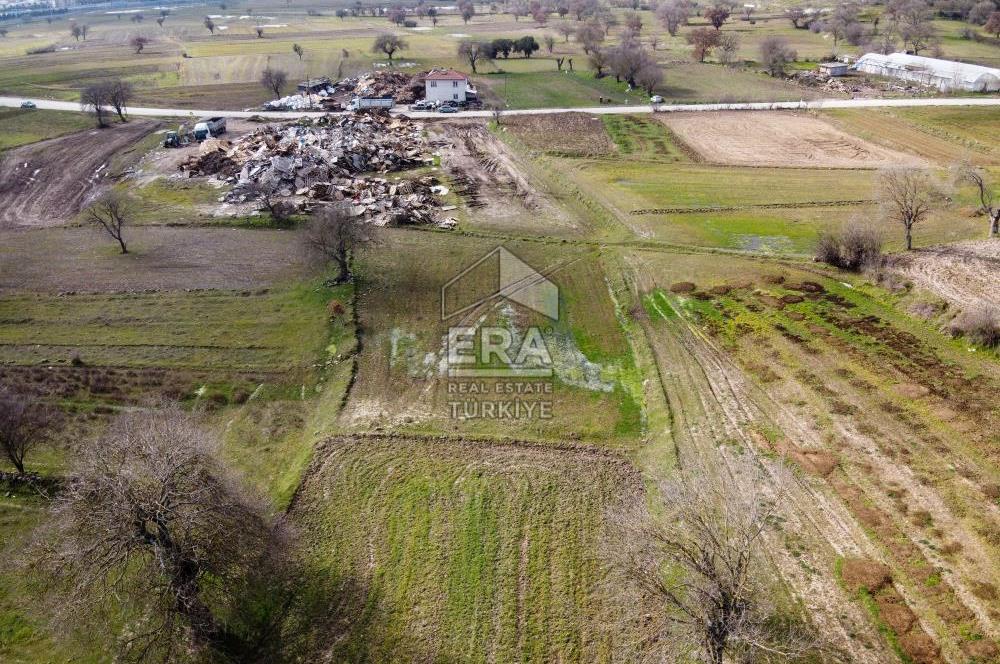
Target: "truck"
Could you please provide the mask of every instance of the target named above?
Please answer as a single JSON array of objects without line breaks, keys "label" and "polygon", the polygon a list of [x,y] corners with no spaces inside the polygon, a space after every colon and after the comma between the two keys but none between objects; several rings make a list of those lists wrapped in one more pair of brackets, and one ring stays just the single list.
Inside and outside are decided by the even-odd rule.
[{"label": "truck", "polygon": [[371,109],[390,109],[395,105],[394,97],[353,97],[348,106],[348,110],[357,111]]},{"label": "truck", "polygon": [[198,142],[226,133],[226,117],[212,117],[196,123],[194,127],[194,137]]}]

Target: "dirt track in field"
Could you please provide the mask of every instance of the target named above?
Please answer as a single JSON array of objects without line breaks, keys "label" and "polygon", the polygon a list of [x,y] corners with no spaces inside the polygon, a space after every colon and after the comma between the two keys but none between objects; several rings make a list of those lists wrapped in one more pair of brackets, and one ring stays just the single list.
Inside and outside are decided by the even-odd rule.
[{"label": "dirt track in field", "polygon": [[1000,271],[1000,239],[962,242],[922,249],[893,256],[892,263],[894,268],[921,287],[932,292],[962,308],[992,308],[1000,311],[1000,294],[996,289],[997,276]]},{"label": "dirt track in field", "polygon": [[687,146],[699,154],[706,162],[729,165],[748,166],[843,168],[873,169],[890,166],[927,166],[923,159],[876,145],[844,132],[823,121],[805,114],[788,112],[720,112],[716,113],[681,113],[658,116]]},{"label": "dirt track in field", "polygon": [[108,179],[109,166],[113,155],[134,144],[156,128],[160,123],[143,120],[134,120],[126,124],[116,124],[104,130],[94,129],[28,145],[5,153],[0,160],[0,228],[55,226],[65,222],[77,214],[91,197]]}]

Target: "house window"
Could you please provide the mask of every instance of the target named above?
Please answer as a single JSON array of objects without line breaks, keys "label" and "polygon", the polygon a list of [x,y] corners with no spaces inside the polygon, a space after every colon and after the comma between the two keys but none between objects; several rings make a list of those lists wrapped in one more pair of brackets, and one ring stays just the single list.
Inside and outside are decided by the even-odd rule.
[{"label": "house window", "polygon": [[457,100],[459,96],[458,93],[454,93],[453,95],[453,99]]},{"label": "house window", "polygon": [[436,87],[436,81],[430,81],[430,87]]},{"label": "house window", "polygon": [[458,87],[458,81],[453,81],[453,87]]}]

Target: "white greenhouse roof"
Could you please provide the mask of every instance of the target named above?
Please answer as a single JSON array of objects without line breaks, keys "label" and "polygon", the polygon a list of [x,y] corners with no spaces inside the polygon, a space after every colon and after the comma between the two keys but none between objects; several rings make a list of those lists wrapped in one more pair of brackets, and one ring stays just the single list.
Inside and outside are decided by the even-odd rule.
[{"label": "white greenhouse roof", "polygon": [[967,83],[973,83],[985,76],[1000,78],[1000,69],[953,61],[900,53],[894,53],[886,55],[875,53],[867,53],[858,59],[855,66],[866,64],[880,66],[890,70],[894,69],[924,72],[945,79]]}]

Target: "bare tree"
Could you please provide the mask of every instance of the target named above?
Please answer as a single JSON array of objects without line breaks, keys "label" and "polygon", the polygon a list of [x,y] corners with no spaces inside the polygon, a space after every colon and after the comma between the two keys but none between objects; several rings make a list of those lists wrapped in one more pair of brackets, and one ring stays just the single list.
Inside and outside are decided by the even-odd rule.
[{"label": "bare tree", "polygon": [[669,0],[658,7],[655,14],[661,23],[671,36],[676,36],[678,30],[680,26],[686,23],[690,14],[690,5],[684,0]]},{"label": "bare tree", "polygon": [[788,65],[796,59],[797,55],[796,51],[792,49],[787,39],[775,36],[771,36],[762,40],[760,47],[761,62],[766,72],[772,76],[783,76]]},{"label": "bare tree", "polygon": [[785,11],[784,16],[786,18],[790,21],[795,29],[804,29],[808,27],[807,24],[809,16],[802,7],[791,7]]},{"label": "bare tree", "polygon": [[995,38],[1000,39],[1000,11],[993,11],[990,15],[987,21],[983,27],[984,31],[995,36]]},{"label": "bare tree", "polygon": [[984,171],[970,164],[962,164],[957,169],[958,180],[972,185],[976,188],[979,200],[980,210],[987,218],[989,225],[989,237],[997,237],[1000,233],[1000,206],[997,202],[996,194]]},{"label": "bare tree", "polygon": [[543,42],[546,48],[547,52],[551,54],[553,52],[555,43],[555,39],[551,34],[547,34],[543,36]]},{"label": "bare tree", "polygon": [[215,29],[216,29],[216,25],[210,17],[206,17],[203,22],[204,27],[209,30],[210,33],[214,35]]},{"label": "bare tree", "polygon": [[713,49],[719,45],[720,41],[720,31],[707,28],[697,28],[686,34],[686,39],[692,46],[692,57],[699,62],[703,62]]},{"label": "bare tree", "polygon": [[146,45],[150,43],[150,39],[144,36],[137,35],[132,37],[129,41],[129,45],[135,50],[136,54],[140,54],[144,49]]},{"label": "bare tree", "polygon": [[5,388],[0,388],[0,447],[8,460],[21,476],[25,474],[25,456],[35,447],[45,441],[47,432],[52,422],[52,413],[39,404],[22,395],[17,394]]},{"label": "bare tree", "polygon": [[108,85],[102,83],[94,83],[82,89],[80,100],[81,108],[86,112],[93,112],[97,121],[98,127],[106,127],[105,115],[110,104]]},{"label": "bare tree", "polygon": [[262,73],[260,80],[261,85],[272,92],[277,96],[279,96],[287,81],[287,74],[284,70],[278,69],[272,69],[269,65]]},{"label": "bare tree", "polygon": [[703,14],[704,16],[716,30],[720,30],[722,25],[729,19],[732,9],[730,4],[720,3],[706,9]]},{"label": "bare tree", "polygon": [[120,658],[136,661],[179,661],[219,643],[226,631],[217,615],[237,609],[237,595],[250,573],[262,567],[275,552],[276,529],[260,501],[249,496],[217,458],[215,442],[190,417],[175,409],[150,413],[131,413],[115,421],[99,442],[83,447],[63,492],[56,498],[48,522],[38,531],[26,565],[36,573],[46,592],[56,599],[56,622],[72,624],[89,619],[106,629],[125,623],[119,639]]},{"label": "bare tree", "polygon": [[384,53],[390,62],[392,62],[394,53],[398,50],[404,50],[408,48],[408,43],[402,38],[396,35],[389,33],[385,33],[376,37],[374,41],[371,49],[373,53]]},{"label": "bare tree", "polygon": [[351,264],[352,255],[361,245],[374,239],[362,217],[352,215],[350,209],[344,205],[329,205],[318,210],[307,223],[303,237],[307,250],[324,260],[336,264],[339,276],[332,282],[336,284],[346,283],[352,279]]},{"label": "bare tree", "polygon": [[662,84],[663,80],[663,71],[655,62],[649,61],[642,66],[636,74],[635,79],[637,84],[645,90],[648,95],[653,95],[656,88]]},{"label": "bare tree", "polygon": [[255,26],[255,31],[257,38],[263,38],[264,34],[264,28],[261,26]]},{"label": "bare tree", "polygon": [[734,32],[720,33],[717,51],[719,60],[724,64],[729,65],[736,61],[737,56],[740,45],[740,39],[738,34]]},{"label": "bare tree", "polygon": [[815,642],[804,631],[783,626],[771,599],[774,594],[767,578],[771,570],[763,550],[763,540],[781,496],[767,497],[761,487],[774,486],[776,476],[781,483],[794,481],[782,467],[776,466],[768,473],[746,454],[730,460],[730,475],[720,477],[710,469],[698,466],[679,471],[675,479],[660,485],[660,506],[663,513],[651,518],[643,505],[614,514],[611,522],[616,523],[608,548],[616,571],[625,578],[612,580],[629,595],[627,611],[652,612],[646,629],[650,636],[637,647],[642,651],[636,659],[655,661],[759,662],[780,661],[805,653]]},{"label": "bare tree", "polygon": [[598,46],[591,48],[588,58],[589,63],[594,72],[595,78],[602,78],[605,74],[604,70],[607,66],[607,57],[604,49],[603,49]]},{"label": "bare tree", "polygon": [[489,108],[493,121],[496,126],[500,126],[503,124],[504,106],[498,103],[490,106]]},{"label": "bare tree", "polygon": [[121,254],[127,254],[128,250],[124,238],[124,229],[132,222],[134,211],[131,203],[126,196],[116,191],[112,190],[103,195],[85,209],[84,213],[87,220],[99,226],[120,244]]},{"label": "bare tree", "polygon": [[304,48],[300,44],[296,43],[292,46],[293,52],[297,55],[300,61],[302,60],[304,53]]},{"label": "bare tree", "polygon": [[267,210],[274,224],[282,227],[290,225],[295,209],[293,204],[279,196],[275,186],[259,181],[251,181],[244,186],[243,191],[249,198],[257,201],[263,208]]},{"label": "bare tree", "polygon": [[890,168],[879,171],[877,178],[877,189],[879,198],[888,219],[904,226],[906,250],[912,250],[912,232],[914,226],[925,219],[930,212],[934,191],[929,175],[923,170],[908,168]]},{"label": "bare tree", "polygon": [[457,52],[458,56],[466,61],[470,67],[473,74],[478,73],[477,68],[477,64],[482,61],[491,61],[493,50],[489,43],[469,40],[462,40],[457,47]]},{"label": "bare tree", "polygon": [[125,115],[128,103],[133,99],[133,89],[130,83],[119,79],[113,79],[105,84],[106,88],[107,103],[112,106],[122,122],[126,121]]}]

